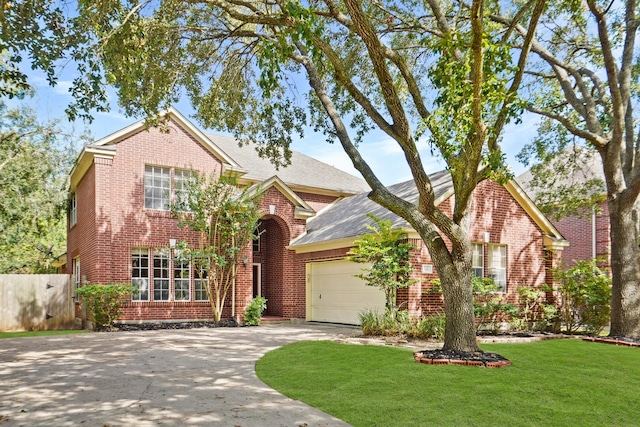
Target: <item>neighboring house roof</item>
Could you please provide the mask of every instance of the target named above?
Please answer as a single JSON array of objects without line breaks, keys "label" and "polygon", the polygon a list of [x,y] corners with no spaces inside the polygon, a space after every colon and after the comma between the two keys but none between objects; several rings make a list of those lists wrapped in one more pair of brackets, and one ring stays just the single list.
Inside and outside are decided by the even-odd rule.
[{"label": "neighboring house roof", "polygon": [[[251,185],[265,181],[276,175],[292,190],[337,196],[347,196],[369,190],[368,186],[364,180],[293,150],[290,166],[276,170],[269,160],[260,158],[254,147],[250,145],[239,147],[236,138],[221,135],[207,134],[201,131],[175,109],[171,108],[166,112],[172,119],[185,129],[213,155],[222,161],[225,171],[237,173],[240,183]],[[144,119],[135,123],[84,147],[70,175],[70,190],[73,191],[96,157],[113,158],[116,154],[116,143],[146,129]]]},{"label": "neighboring house roof", "polygon": [[[351,246],[354,239],[370,232],[367,226],[372,222],[366,214],[372,214],[381,219],[390,220],[394,228],[411,231],[412,227],[405,220],[369,199],[367,193],[362,193],[354,196],[339,200],[321,211],[313,218],[307,221],[306,233],[292,241],[289,247],[299,253]],[[511,181],[504,185],[507,190],[525,210],[541,229],[546,238],[545,245],[549,247],[565,247],[567,243],[558,231],[533,203],[516,182]],[[429,175],[434,191],[437,206],[453,194],[453,186],[450,174],[446,171],[440,171]],[[387,187],[392,193],[409,202],[416,204],[418,200],[418,193],[414,181],[412,180]]]},{"label": "neighboring house roof", "polygon": [[254,146],[247,144],[240,147],[235,137],[207,134],[210,139],[241,166],[247,173],[240,176],[240,181],[250,184],[258,183],[277,175],[286,184],[296,191],[305,191],[316,193],[320,190],[330,190],[331,194],[336,193],[341,196],[357,194],[370,189],[365,181],[330,165],[296,151],[292,151],[291,165],[278,169],[268,160],[259,156]]},{"label": "neighboring house roof", "polygon": [[[596,179],[605,182],[604,173],[600,156],[593,150],[578,146],[571,146],[560,155],[554,159],[549,167],[551,171],[558,168],[564,168],[563,164],[570,161],[575,162],[576,166],[573,174],[567,176],[559,173],[555,182],[554,188],[558,186],[567,187],[584,184],[588,181]],[[529,196],[535,199],[539,189],[531,185],[533,178],[531,168],[517,177],[516,180]],[[603,195],[606,191],[603,185],[602,191]]]}]

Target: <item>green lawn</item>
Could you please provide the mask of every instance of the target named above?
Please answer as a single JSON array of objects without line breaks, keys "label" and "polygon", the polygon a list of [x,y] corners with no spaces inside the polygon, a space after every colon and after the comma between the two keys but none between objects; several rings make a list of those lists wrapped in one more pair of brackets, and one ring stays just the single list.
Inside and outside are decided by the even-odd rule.
[{"label": "green lawn", "polygon": [[43,336],[60,335],[72,334],[85,333],[89,331],[85,330],[45,330],[43,331],[31,331],[9,332],[0,332],[0,339],[8,338],[29,337]]},{"label": "green lawn", "polygon": [[498,369],[479,368],[453,365],[442,366],[415,363],[410,350],[398,348],[341,344],[332,342],[304,342],[288,345],[266,354],[257,364],[256,371],[261,380],[287,396],[305,402],[356,426],[640,426],[640,349],[574,340],[556,340],[525,344],[482,344],[483,351],[498,352],[512,361],[512,366]]}]

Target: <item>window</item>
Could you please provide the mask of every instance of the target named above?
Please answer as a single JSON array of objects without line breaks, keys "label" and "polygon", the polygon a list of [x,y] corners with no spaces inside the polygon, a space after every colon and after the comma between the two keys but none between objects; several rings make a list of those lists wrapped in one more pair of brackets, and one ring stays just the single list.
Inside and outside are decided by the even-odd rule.
[{"label": "window", "polygon": [[472,261],[473,273],[474,277],[484,277],[484,257],[483,250],[484,248],[482,244],[472,243],[473,250]]},{"label": "window", "polygon": [[192,180],[193,176],[192,171],[179,169],[174,170],[174,203],[180,206],[182,210],[188,210],[187,197],[188,183]]},{"label": "window", "polygon": [[505,292],[507,283],[507,267],[506,246],[493,244],[487,244],[488,266],[487,277],[492,278],[495,284],[499,287],[501,292]]},{"label": "window", "polygon": [[170,198],[170,169],[154,166],[146,166],[145,169],[144,181],[145,201],[145,208],[159,210],[169,210]]},{"label": "window", "polygon": [[181,257],[179,251],[176,251],[176,255],[174,259],[174,301],[190,301],[190,264],[188,260]]},{"label": "window", "polygon": [[194,281],[195,301],[208,301],[208,297],[206,287],[209,286],[209,282],[207,274],[207,269],[202,266],[195,267],[200,269],[200,273],[195,275],[197,276]]},{"label": "window", "polygon": [[74,299],[75,303],[80,301],[79,296],[76,291],[81,287],[81,278],[80,263],[80,259],[81,258],[77,257],[72,260],[72,267],[74,278],[74,286],[76,293],[75,291]]},{"label": "window", "polygon": [[169,288],[170,284],[169,275],[170,271],[169,264],[170,259],[169,256],[169,251],[165,249],[154,250],[153,259],[153,299],[156,301],[169,301]]},{"label": "window", "polygon": [[253,252],[260,252],[260,237],[255,237],[252,242],[252,246]]},{"label": "window", "polygon": [[70,197],[69,214],[69,227],[73,227],[77,222],[77,198],[75,193],[72,193]]},{"label": "window", "polygon": [[138,248],[132,248],[132,283],[135,287],[132,297],[133,301],[149,301],[149,256],[148,249]]}]

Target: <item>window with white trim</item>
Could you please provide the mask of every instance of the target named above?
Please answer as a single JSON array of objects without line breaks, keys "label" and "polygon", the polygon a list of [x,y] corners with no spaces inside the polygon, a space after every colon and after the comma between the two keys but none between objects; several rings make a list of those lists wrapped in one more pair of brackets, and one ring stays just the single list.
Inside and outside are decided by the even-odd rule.
[{"label": "window with white trim", "polygon": [[132,248],[132,283],[134,286],[134,290],[132,296],[133,301],[149,301],[149,250],[146,248]]},{"label": "window with white trim", "polygon": [[487,277],[493,279],[494,283],[500,288],[500,292],[505,292],[507,284],[507,255],[506,246],[494,244],[487,244]]},{"label": "window with white trim", "polygon": [[156,166],[145,165],[144,185],[145,208],[157,210],[169,210],[170,204],[170,169]]},{"label": "window with white trim", "polygon": [[76,193],[72,193],[70,196],[69,207],[69,227],[73,227],[77,222],[77,198]]},{"label": "window with white trim", "polygon": [[174,301],[190,301],[190,263],[188,259],[181,257],[180,251],[176,250],[173,269],[174,273]]},{"label": "window with white trim", "polygon": [[188,192],[188,186],[191,181],[194,177],[194,173],[190,170],[178,169],[174,169],[174,203],[180,206],[184,210],[188,210],[187,200]]},{"label": "window with white trim", "polygon": [[199,269],[199,275],[197,272],[194,282],[194,301],[209,301],[208,297],[206,287],[209,286],[208,273],[207,269],[200,265],[195,267]]},{"label": "window with white trim", "polygon": [[154,301],[168,301],[170,293],[170,270],[169,263],[170,259],[169,254],[169,250],[165,249],[155,249],[153,253],[153,297]]},{"label": "window with white trim", "polygon": [[484,248],[483,244],[474,243],[472,246],[472,263],[473,273],[474,277],[484,277],[484,254],[483,252]]}]

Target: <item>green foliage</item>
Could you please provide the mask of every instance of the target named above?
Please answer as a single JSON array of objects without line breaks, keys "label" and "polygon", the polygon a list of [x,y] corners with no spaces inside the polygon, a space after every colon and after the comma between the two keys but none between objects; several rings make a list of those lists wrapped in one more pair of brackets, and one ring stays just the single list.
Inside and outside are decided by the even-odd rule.
[{"label": "green foliage", "polygon": [[36,121],[35,112],[26,108],[8,108],[5,104],[0,102],[0,201],[0,254],[0,273],[44,273],[53,271],[50,263],[66,251],[66,231],[67,175],[75,159],[75,150],[54,123],[41,124]]},{"label": "green foliage", "polygon": [[500,293],[501,288],[495,284],[491,278],[480,278],[474,277],[473,285],[474,291],[474,314],[476,318],[477,331],[488,329],[494,334],[498,333],[500,329],[509,319],[518,314],[518,310],[516,306],[507,302],[505,296]]},{"label": "green foliage", "polygon": [[546,290],[541,288],[537,289],[529,286],[521,286],[517,288],[519,308],[516,316],[512,318],[511,325],[515,330],[526,331],[543,331],[551,327],[556,315],[556,309],[554,305],[545,303],[545,296]]},{"label": "green foliage", "polygon": [[257,297],[253,298],[249,305],[245,308],[244,315],[244,326],[259,326],[262,314],[267,307],[267,299],[258,295]]},{"label": "green foliage", "polygon": [[409,338],[426,339],[434,339],[440,341],[444,338],[445,326],[445,314],[436,314],[422,317],[415,319],[411,319],[407,310],[400,310],[394,308],[381,314],[374,310],[367,309],[359,313],[359,318],[363,334],[369,336],[405,336]]},{"label": "green foliage", "polygon": [[115,320],[122,314],[122,306],[129,301],[133,290],[132,285],[122,284],[88,284],[83,286],[76,291],[81,298],[92,321],[94,329],[110,328]]},{"label": "green foliage", "polygon": [[557,294],[558,312],[566,332],[573,333],[583,328],[587,334],[598,335],[608,324],[610,319],[611,279],[604,270],[598,267],[598,259],[578,261],[572,268],[555,270],[556,279],[561,283],[555,289]]},{"label": "green foliage", "polygon": [[209,285],[206,289],[212,309],[214,322],[220,322],[227,296],[233,285],[237,274],[237,267],[240,254],[255,237],[255,231],[261,214],[259,210],[260,199],[258,188],[239,188],[234,178],[225,176],[217,177],[208,177],[194,173],[191,180],[186,184],[186,190],[182,197],[171,207],[172,214],[179,219],[178,225],[192,230],[200,235],[198,247],[190,247],[184,242],[179,243],[178,248],[181,257],[191,260],[197,265],[196,276],[200,279],[208,279]]},{"label": "green foliage", "polygon": [[372,232],[353,242],[357,245],[348,252],[348,260],[358,263],[372,263],[371,267],[362,269],[363,273],[355,276],[366,281],[367,285],[380,288],[385,294],[385,306],[388,311],[395,308],[397,291],[398,289],[407,287],[416,282],[410,276],[414,268],[409,260],[411,251],[415,247],[406,242],[406,233],[393,229],[392,222],[388,220],[382,220],[371,214],[367,216],[376,224],[366,226]]}]

